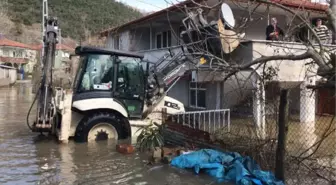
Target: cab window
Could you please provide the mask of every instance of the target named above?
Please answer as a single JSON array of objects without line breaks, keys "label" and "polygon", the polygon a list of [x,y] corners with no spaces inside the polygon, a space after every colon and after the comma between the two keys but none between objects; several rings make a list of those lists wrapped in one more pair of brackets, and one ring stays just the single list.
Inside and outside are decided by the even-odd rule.
[{"label": "cab window", "polygon": [[97,90],[106,91],[110,91],[112,90],[113,82],[113,57],[109,55],[88,55],[83,59],[87,61],[85,66],[84,69],[80,85],[79,86],[79,90],[82,91],[90,91]]},{"label": "cab window", "polygon": [[117,91],[123,94],[132,94],[136,96],[136,94],[140,94],[144,92],[144,73],[141,62],[141,59],[137,58],[129,57],[118,57],[119,62],[120,62],[118,70],[117,83]]}]

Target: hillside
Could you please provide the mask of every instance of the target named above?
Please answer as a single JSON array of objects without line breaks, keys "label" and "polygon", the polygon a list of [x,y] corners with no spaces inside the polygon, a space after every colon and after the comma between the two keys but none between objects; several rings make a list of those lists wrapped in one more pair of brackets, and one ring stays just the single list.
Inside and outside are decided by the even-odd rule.
[{"label": "hillside", "polygon": [[[49,15],[56,16],[59,21],[60,27],[62,30],[62,37],[69,37],[78,41],[81,40],[85,40],[90,35],[98,32],[104,29],[118,25],[136,18],[140,17],[141,13],[137,10],[121,3],[110,0],[49,0]],[[11,37],[15,37],[16,40],[21,40],[27,37],[31,35],[25,35],[31,32],[35,32],[32,37],[39,37],[40,33],[40,27],[42,12],[42,0],[0,0],[0,15],[2,15],[0,21],[0,32]],[[2,27],[7,25],[11,25],[11,27]]]}]

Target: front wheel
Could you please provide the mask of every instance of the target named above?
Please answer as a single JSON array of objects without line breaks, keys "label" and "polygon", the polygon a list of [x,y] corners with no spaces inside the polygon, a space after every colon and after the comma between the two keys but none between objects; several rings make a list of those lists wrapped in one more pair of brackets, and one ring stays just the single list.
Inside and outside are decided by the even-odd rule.
[{"label": "front wheel", "polygon": [[75,137],[75,141],[80,142],[88,142],[104,140],[115,140],[127,138],[129,135],[130,127],[128,122],[125,118],[121,118],[113,114],[109,113],[103,113],[99,112],[87,117],[87,118],[81,121],[76,130]]}]

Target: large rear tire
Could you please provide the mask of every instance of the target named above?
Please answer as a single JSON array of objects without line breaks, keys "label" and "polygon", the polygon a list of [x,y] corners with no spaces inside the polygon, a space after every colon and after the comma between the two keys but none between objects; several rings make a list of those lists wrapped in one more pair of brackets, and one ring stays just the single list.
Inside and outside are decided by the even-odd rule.
[{"label": "large rear tire", "polygon": [[96,112],[96,113],[88,116],[81,121],[78,126],[76,130],[75,137],[75,142],[92,142],[102,140],[110,140],[110,139],[114,140],[125,139],[130,136],[130,126],[128,120],[111,113]]}]

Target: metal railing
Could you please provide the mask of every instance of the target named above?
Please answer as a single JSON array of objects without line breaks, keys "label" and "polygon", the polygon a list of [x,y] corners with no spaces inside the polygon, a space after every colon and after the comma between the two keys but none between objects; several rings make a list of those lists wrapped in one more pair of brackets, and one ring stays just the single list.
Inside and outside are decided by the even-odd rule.
[{"label": "metal railing", "polygon": [[230,109],[221,109],[219,110],[213,110],[197,111],[178,113],[171,115],[174,122],[181,124],[184,126],[188,126],[188,127],[200,130],[207,132],[212,133],[219,129],[226,127],[227,127],[227,131],[230,131]]}]

